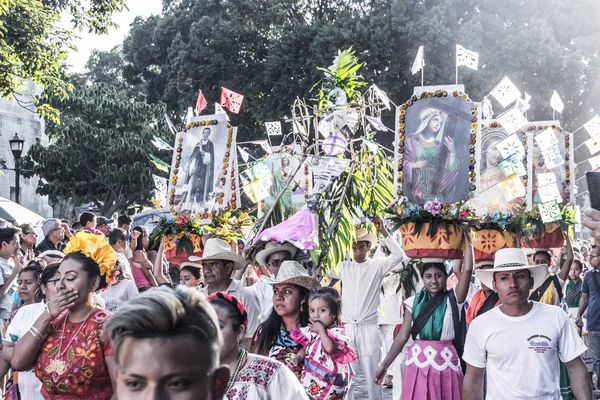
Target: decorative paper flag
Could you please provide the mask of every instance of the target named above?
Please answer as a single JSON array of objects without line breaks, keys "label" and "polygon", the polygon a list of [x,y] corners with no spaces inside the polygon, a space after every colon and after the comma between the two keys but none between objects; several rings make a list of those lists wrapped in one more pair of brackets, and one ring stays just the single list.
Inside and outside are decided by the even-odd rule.
[{"label": "decorative paper flag", "polygon": [[561,212],[560,208],[556,200],[555,201],[547,202],[539,204],[538,207],[542,221],[545,224],[554,222],[562,219]]},{"label": "decorative paper flag", "polygon": [[275,122],[265,122],[266,131],[268,136],[280,136],[282,135],[282,131],[281,122],[277,121],[273,121]]},{"label": "decorative paper flag", "polygon": [[207,105],[207,102],[201,90],[199,90],[199,92],[195,109],[195,111],[197,115],[201,113],[202,109],[203,111]]},{"label": "decorative paper flag", "polygon": [[342,127],[347,126],[346,120],[344,114],[336,113],[330,113],[318,122],[318,129],[321,134],[326,138],[332,134],[340,131]]},{"label": "decorative paper flag", "polygon": [[165,114],[164,117],[166,121],[166,123],[169,129],[174,136],[175,134],[176,136],[177,132],[172,122],[169,117]]},{"label": "decorative paper flag", "polygon": [[420,46],[418,50],[417,55],[414,61],[412,66],[411,71],[413,75],[419,72],[424,66],[424,46]]},{"label": "decorative paper flag", "polygon": [[260,145],[264,151],[271,155],[272,151],[272,150],[267,140],[255,140],[257,141],[252,141],[249,143]]},{"label": "decorative paper flag", "polygon": [[346,159],[328,157],[314,156],[312,160],[313,182],[313,187],[312,194],[323,193],[336,178],[347,169],[350,164],[350,160]]},{"label": "decorative paper flag", "polygon": [[390,100],[386,93],[377,86],[376,85],[372,85],[372,86],[375,96],[379,98],[379,99],[388,110],[391,110]]},{"label": "decorative paper flag", "polygon": [[215,103],[215,114],[223,114],[227,116],[227,121],[229,121],[229,119],[228,115],[224,109],[223,109],[219,103]]},{"label": "decorative paper flag", "polygon": [[244,170],[239,176],[243,185],[246,185],[258,179],[262,182],[268,187],[270,187],[272,183],[272,174],[269,168],[263,160],[258,161],[250,163],[248,169]]},{"label": "decorative paper flag", "polygon": [[547,169],[553,169],[558,166],[563,165],[565,161],[558,145],[556,145],[546,151],[542,151],[542,156],[544,160],[544,164]]},{"label": "decorative paper flag", "polygon": [[459,45],[456,45],[456,65],[457,67],[461,66],[465,66],[469,68],[474,70],[478,70],[479,53],[468,50],[463,47]]},{"label": "decorative paper flag", "polygon": [[525,102],[529,104],[531,100],[532,96],[530,95],[526,92],[524,92],[523,98]]},{"label": "decorative paper flag", "polygon": [[550,106],[557,112],[562,113],[563,109],[564,109],[564,105],[558,93],[554,90],[550,102]]},{"label": "decorative paper flag", "polygon": [[521,97],[521,94],[517,87],[511,82],[509,78],[505,76],[497,86],[491,91],[491,95],[503,106],[501,107],[506,107],[510,104],[517,99]]},{"label": "decorative paper flag", "polygon": [[188,107],[186,114],[186,118],[185,120],[186,126],[191,123],[191,121],[193,117],[193,111],[192,107]]},{"label": "decorative paper flag", "polygon": [[388,129],[381,121],[379,118],[374,117],[366,115],[365,116],[365,117],[370,124],[375,130],[380,131],[387,131]]},{"label": "decorative paper flag", "polygon": [[482,102],[482,113],[483,119],[492,119],[494,114],[491,101],[489,100],[488,96],[485,96]]},{"label": "decorative paper flag", "polygon": [[373,154],[376,154],[379,148],[379,145],[376,143],[372,141],[365,138],[362,138],[364,143],[369,149]]},{"label": "decorative paper flag", "polygon": [[526,190],[520,177],[516,175],[512,175],[511,177],[507,178],[497,184],[504,197],[506,201],[511,201],[517,198],[525,197],[526,193]]},{"label": "decorative paper flag", "polygon": [[[157,210],[162,211],[163,206],[160,200],[158,199],[152,199],[151,201],[153,205],[154,205]],[[166,203],[166,200],[165,201]]]},{"label": "decorative paper flag", "polygon": [[148,156],[151,158],[151,162],[154,164],[156,168],[164,172],[169,172],[169,166],[164,162],[158,158],[151,154]]},{"label": "decorative paper flag", "polygon": [[156,191],[155,198],[159,201],[162,206],[166,205],[166,202],[168,190],[168,179],[153,174],[152,177],[155,185]]},{"label": "decorative paper flag", "polygon": [[600,168],[600,156],[596,156],[596,157],[589,158],[588,160],[591,166],[592,171],[593,170],[598,170],[596,169]]},{"label": "decorative paper flag", "polygon": [[242,148],[243,147],[238,146],[238,151],[243,160],[247,163],[249,159],[250,156],[248,152]]},{"label": "decorative paper flag", "polygon": [[518,98],[516,101],[515,107],[519,109],[519,111],[523,114],[530,109],[530,104],[523,99],[522,98]]},{"label": "decorative paper flag", "polygon": [[504,160],[499,162],[498,165],[505,177],[509,177],[513,175],[517,174],[517,176],[523,176],[527,174],[526,168],[523,163],[519,158],[519,156],[515,154]]},{"label": "decorative paper flag", "polygon": [[497,118],[497,120],[502,126],[508,134],[515,132],[527,124],[527,120],[516,106],[510,109]]},{"label": "decorative paper flag", "polygon": [[553,172],[550,172],[546,173],[541,173],[537,174],[537,185],[538,187],[542,187],[550,185],[556,185],[557,181],[556,180],[556,174]]},{"label": "decorative paper flag", "polygon": [[559,144],[558,140],[554,131],[552,128],[549,128],[535,136],[535,139],[539,147],[542,152],[549,150],[553,147]]},{"label": "decorative paper flag", "polygon": [[562,197],[559,189],[556,183],[537,188],[537,192],[539,196],[542,203],[554,201],[562,201]]},{"label": "decorative paper flag", "polygon": [[226,88],[222,87],[221,97],[220,101],[220,105],[223,106],[233,113],[239,113],[244,97],[243,95],[237,93],[230,90]]},{"label": "decorative paper flag", "polygon": [[253,203],[257,203],[265,199],[270,196],[269,186],[265,185],[262,181],[257,179],[253,181],[248,184],[243,186],[243,189],[245,193]]},{"label": "decorative paper flag", "polygon": [[518,154],[522,157],[525,153],[525,150],[523,145],[517,134],[512,134],[506,138],[496,144],[496,146],[500,152],[504,160],[514,154]]},{"label": "decorative paper flag", "polygon": [[600,118],[597,114],[589,121],[585,124],[584,123],[584,128],[587,130],[588,134],[592,137],[596,135],[600,134]]},{"label": "decorative paper flag", "polygon": [[588,148],[592,156],[600,151],[600,141],[598,137],[593,137],[588,139],[584,142]]},{"label": "decorative paper flag", "polygon": [[168,144],[161,139],[155,136],[154,135],[152,142],[152,143],[157,149],[162,150],[173,150],[173,148]]}]

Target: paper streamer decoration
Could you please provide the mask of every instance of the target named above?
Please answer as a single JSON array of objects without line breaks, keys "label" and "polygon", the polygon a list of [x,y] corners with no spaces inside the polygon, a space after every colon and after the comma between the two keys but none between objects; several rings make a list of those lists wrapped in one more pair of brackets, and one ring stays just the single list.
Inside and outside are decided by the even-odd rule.
[{"label": "paper streamer decoration", "polygon": [[154,136],[152,140],[152,143],[157,149],[162,150],[171,150],[172,152],[173,148],[172,147],[161,139],[155,136]]},{"label": "paper streamer decoration", "polygon": [[193,111],[192,107],[188,107],[187,109],[185,121],[186,126],[190,124],[192,119],[194,115],[193,116]]},{"label": "paper streamer decoration", "polygon": [[158,200],[159,207],[156,207],[160,209],[167,206],[166,205],[168,189],[168,179],[153,174],[152,176],[155,186],[155,199],[152,201],[155,205],[154,200]]},{"label": "paper streamer decoration", "polygon": [[366,115],[365,116],[365,117],[370,124],[375,130],[380,131],[387,131],[388,129],[382,122],[379,118],[374,117]]},{"label": "paper streamer decoration", "polygon": [[225,110],[223,109],[219,103],[215,103],[215,114],[222,114],[226,116],[227,121],[230,121],[229,117]]},{"label": "paper streamer decoration", "polygon": [[456,65],[457,67],[461,66],[465,66],[469,68],[474,70],[478,70],[479,53],[468,50],[461,46],[461,45],[456,44]]},{"label": "paper streamer decoration", "polygon": [[557,184],[556,183],[550,184],[542,187],[538,187],[537,192],[539,196],[542,203],[554,201],[562,201],[562,197],[559,189]]},{"label": "paper streamer decoration", "polygon": [[250,143],[258,145],[260,145],[263,150],[268,154],[271,154],[272,152],[271,146],[270,146],[268,141],[266,140],[257,140],[255,141],[251,141]]},{"label": "paper streamer decoration", "polygon": [[592,156],[600,151],[600,142],[598,137],[593,137],[591,138],[586,140],[585,143],[589,150]]},{"label": "paper streamer decoration", "polygon": [[550,149],[542,152],[542,157],[543,157],[546,168],[553,169],[565,163],[565,161],[558,145],[555,145]]},{"label": "paper streamer decoration", "polygon": [[265,122],[265,126],[267,133],[268,136],[280,136],[282,135],[282,131],[281,122],[279,121],[276,121],[272,122]]},{"label": "paper streamer decoration", "polygon": [[515,107],[523,114],[525,114],[530,108],[530,104],[525,100],[521,98],[519,98],[516,100]]},{"label": "paper streamer decoration", "polygon": [[560,208],[556,200],[550,202],[546,202],[539,204],[538,208],[539,208],[540,215],[542,222],[546,224],[554,222],[562,219],[561,212]]},{"label": "paper streamer decoration", "polygon": [[[163,206],[161,201],[157,199],[152,199],[151,201],[154,206],[157,210],[162,211]],[[166,204],[166,200],[165,198],[165,202]]]},{"label": "paper streamer decoration", "polygon": [[504,197],[506,201],[511,201],[517,198],[524,197],[526,194],[526,190],[521,179],[518,175],[513,175],[498,183],[498,186]]},{"label": "paper streamer decoration", "polygon": [[588,159],[589,162],[592,170],[597,170],[599,167],[600,169],[600,156],[596,156]]},{"label": "paper streamer decoration", "polygon": [[220,101],[220,105],[226,108],[230,111],[237,114],[239,113],[244,97],[244,96],[229,89],[222,87],[221,97]]},{"label": "paper streamer decoration", "polygon": [[545,151],[550,150],[555,146],[559,144],[559,142],[553,129],[549,128],[534,137],[541,151]]},{"label": "paper streamer decoration", "polygon": [[525,150],[521,140],[520,139],[517,134],[512,134],[506,138],[496,144],[496,146],[503,158],[505,159],[515,154],[519,155],[521,157],[525,155]]},{"label": "paper streamer decoration", "polygon": [[335,179],[341,175],[346,170],[350,164],[350,160],[339,158],[314,156],[312,160],[313,182],[313,187],[312,194],[323,193]]},{"label": "paper streamer decoration", "polygon": [[362,138],[364,143],[369,149],[373,154],[376,154],[379,148],[379,145],[376,143],[372,141],[365,138]]},{"label": "paper streamer decoration", "polygon": [[492,119],[494,114],[494,113],[491,101],[489,99],[486,95],[482,101],[482,118],[485,119]]},{"label": "paper streamer decoration", "polygon": [[517,131],[527,124],[528,122],[520,110],[515,106],[510,109],[497,118],[497,120],[502,126],[506,131],[509,135],[510,134]]},{"label": "paper streamer decoration", "polygon": [[564,105],[558,93],[554,90],[550,101],[550,105],[552,109],[561,114],[564,108]]},{"label": "paper streamer decoration", "polygon": [[383,104],[388,110],[391,110],[390,100],[386,93],[377,86],[372,84],[372,88],[375,95]]},{"label": "paper streamer decoration", "polygon": [[584,127],[590,136],[594,136],[600,134],[600,116],[596,115],[584,125]]},{"label": "paper streamer decoration", "polygon": [[242,148],[243,147],[238,146],[238,151],[240,155],[246,164],[248,161],[250,156],[248,152]]},{"label": "paper streamer decoration", "polygon": [[505,76],[497,86],[492,90],[491,94],[503,107],[507,106],[517,99],[521,97],[521,94],[517,87],[512,83],[509,78]]},{"label": "paper streamer decoration", "polygon": [[413,75],[419,72],[424,66],[424,46],[420,46],[418,50],[417,55],[414,61],[412,66],[411,71]]},{"label": "paper streamer decoration", "polygon": [[151,161],[157,169],[164,172],[169,173],[169,168],[168,164],[167,164],[158,158],[151,154],[150,155]]},{"label": "paper streamer decoration", "polygon": [[506,159],[499,162],[498,165],[505,177],[509,177],[513,175],[517,174],[517,176],[523,176],[527,174],[527,171],[523,163],[519,158],[519,156],[515,154]]},{"label": "paper streamer decoration", "polygon": [[556,174],[552,172],[547,172],[549,173],[539,173],[537,176],[537,181],[538,187],[542,187],[554,184],[555,186],[557,182],[556,178]]},{"label": "paper streamer decoration", "polygon": [[255,180],[242,187],[244,192],[254,204],[267,198],[270,194],[269,190],[269,186],[266,186],[261,180]]},{"label": "paper streamer decoration", "polygon": [[172,122],[169,117],[165,114],[164,117],[167,125],[170,131],[174,136],[175,134],[176,136],[177,132]]},{"label": "paper streamer decoration", "polygon": [[206,107],[207,106],[207,102],[201,90],[199,90],[199,92],[196,104],[195,109],[196,114],[200,114]]}]

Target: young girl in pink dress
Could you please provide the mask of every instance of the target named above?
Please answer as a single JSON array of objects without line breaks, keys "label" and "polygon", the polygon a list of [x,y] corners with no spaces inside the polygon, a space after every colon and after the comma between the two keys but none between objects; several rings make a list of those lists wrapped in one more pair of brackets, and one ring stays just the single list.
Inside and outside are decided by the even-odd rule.
[{"label": "young girl in pink dress", "polygon": [[292,329],[290,333],[293,340],[304,347],[296,356],[292,363],[296,364],[304,360],[301,382],[306,392],[314,400],[334,399],[342,399],[346,395],[354,375],[350,363],[356,359],[356,355],[353,349],[348,346],[348,338],[344,328],[338,326],[341,312],[341,298],[335,289],[327,287],[312,290],[308,302],[310,321],[309,326],[298,329]]}]

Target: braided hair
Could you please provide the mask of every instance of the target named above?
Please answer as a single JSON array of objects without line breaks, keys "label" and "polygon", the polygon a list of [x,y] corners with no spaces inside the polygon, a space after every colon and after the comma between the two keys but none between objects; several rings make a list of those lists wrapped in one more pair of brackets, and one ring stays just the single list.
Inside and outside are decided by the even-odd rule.
[{"label": "braided hair", "polygon": [[235,297],[223,292],[217,292],[207,297],[211,305],[219,307],[226,311],[228,319],[231,321],[233,330],[237,332],[242,325],[246,328],[248,327],[248,314],[243,304]]}]

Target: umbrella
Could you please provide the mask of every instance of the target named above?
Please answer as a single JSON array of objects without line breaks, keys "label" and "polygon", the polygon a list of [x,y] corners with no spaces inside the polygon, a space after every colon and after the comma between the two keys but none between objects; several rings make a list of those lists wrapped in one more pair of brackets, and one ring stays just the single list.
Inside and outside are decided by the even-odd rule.
[{"label": "umbrella", "polygon": [[30,210],[10,200],[0,196],[0,218],[4,219],[14,224],[19,225],[26,223],[28,223],[34,226],[41,226],[45,219],[47,219]]}]

